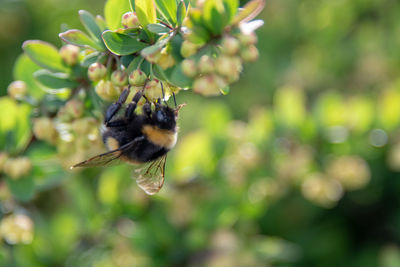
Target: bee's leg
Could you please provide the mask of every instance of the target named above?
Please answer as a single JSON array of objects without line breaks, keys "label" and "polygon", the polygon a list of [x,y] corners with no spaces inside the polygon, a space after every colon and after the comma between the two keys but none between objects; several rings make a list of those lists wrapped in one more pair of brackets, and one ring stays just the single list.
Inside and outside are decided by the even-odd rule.
[{"label": "bee's leg", "polygon": [[148,117],[148,119],[151,115],[151,104],[150,102],[146,102],[143,106],[142,111],[143,109],[143,114],[147,116],[145,117]]},{"label": "bee's leg", "polygon": [[129,87],[123,91],[120,96],[117,102],[114,103],[109,106],[106,112],[105,120],[104,121],[105,125],[108,126],[108,124],[113,117],[119,110],[125,102],[130,92],[130,88]]},{"label": "bee's leg", "polygon": [[114,128],[123,127],[127,126],[127,124],[126,120],[120,119],[118,119],[107,123],[106,127]]},{"label": "bee's leg", "polygon": [[129,120],[133,118],[135,114],[134,112],[137,106],[137,104],[140,100],[142,96],[142,92],[140,91],[136,93],[134,97],[133,97],[131,102],[126,109],[125,114],[125,118]]}]

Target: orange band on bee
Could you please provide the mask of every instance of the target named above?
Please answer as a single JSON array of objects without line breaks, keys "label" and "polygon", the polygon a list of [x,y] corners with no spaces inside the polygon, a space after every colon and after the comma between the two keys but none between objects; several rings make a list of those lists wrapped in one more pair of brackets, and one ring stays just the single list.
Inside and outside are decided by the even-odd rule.
[{"label": "orange band on bee", "polygon": [[150,125],[145,125],[142,130],[143,134],[147,137],[148,140],[154,144],[165,148],[170,149],[175,146],[177,139],[177,133],[173,131],[166,130],[160,129],[158,127]]}]

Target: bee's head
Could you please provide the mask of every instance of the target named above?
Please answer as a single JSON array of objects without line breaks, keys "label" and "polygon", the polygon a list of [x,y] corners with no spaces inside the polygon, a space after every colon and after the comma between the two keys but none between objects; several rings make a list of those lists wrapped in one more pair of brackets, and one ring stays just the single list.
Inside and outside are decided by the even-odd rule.
[{"label": "bee's head", "polygon": [[161,129],[170,130],[174,130],[176,126],[176,115],[175,111],[167,106],[161,105],[158,104],[152,114],[152,120],[155,125]]}]

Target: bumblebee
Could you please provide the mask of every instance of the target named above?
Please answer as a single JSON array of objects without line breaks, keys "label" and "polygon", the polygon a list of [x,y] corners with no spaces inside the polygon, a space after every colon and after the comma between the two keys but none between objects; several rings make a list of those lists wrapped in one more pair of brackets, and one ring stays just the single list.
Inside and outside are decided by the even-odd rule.
[{"label": "bumblebee", "polygon": [[137,92],[125,109],[123,116],[115,116],[123,107],[123,105],[127,99],[130,92],[130,88],[126,88],[121,94],[117,102],[110,105],[106,111],[102,133],[103,141],[109,151],[105,153],[98,155],[72,166],[71,168],[82,167],[106,166],[121,161],[140,166],[133,171],[133,176],[136,180],[138,185],[148,194],[152,195],[158,192],[162,187],[164,183],[166,158],[168,151],[172,149],[175,145],[177,140],[177,126],[176,122],[179,110],[184,105],[180,105],[174,109],[166,105],[161,104],[161,101],[154,103],[155,107],[152,111],[152,105],[148,100],[142,107],[142,115],[135,112],[139,100],[144,97],[142,91]]}]

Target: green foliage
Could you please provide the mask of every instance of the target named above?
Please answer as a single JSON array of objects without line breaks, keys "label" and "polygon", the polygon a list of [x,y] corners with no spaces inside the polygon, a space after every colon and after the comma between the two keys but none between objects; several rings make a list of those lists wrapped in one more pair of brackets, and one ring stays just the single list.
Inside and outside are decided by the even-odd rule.
[{"label": "green foliage", "polygon": [[63,61],[56,48],[52,45],[48,43],[41,41],[26,41],[23,45],[24,51],[29,58],[38,65],[43,68],[53,71],[68,72],[68,69],[63,62]]},{"label": "green foliage", "polygon": [[81,31],[79,30],[69,30],[65,32],[60,34],[60,38],[64,41],[71,44],[82,47],[97,50],[102,50],[102,47],[97,44],[91,38]]},{"label": "green foliage", "polygon": [[[307,1],[270,0],[260,17],[268,22],[258,31],[260,54],[255,46],[257,39],[253,31],[261,21],[251,21],[263,7],[263,1],[249,1],[239,10],[239,1],[228,0],[196,2],[190,1],[120,1],[108,0],[105,9],[105,20],[86,11],[79,11],[80,27],[72,18],[59,15],[55,4],[52,12],[38,13],[41,20],[53,15],[51,23],[30,23],[32,28],[41,27],[29,37],[47,33],[55,36],[59,25],[51,27],[59,16],[73,25],[60,34],[69,43],[77,39],[81,48],[63,51],[41,41],[27,41],[23,55],[14,64],[14,79],[25,82],[27,92],[9,90],[9,97],[0,97],[0,236],[4,243],[0,247],[0,266],[184,266],[399,266],[398,207],[400,184],[396,178],[400,169],[399,81],[396,77],[400,65],[397,38],[396,32],[399,7],[378,1]],[[157,196],[146,196],[131,178],[132,166],[125,164],[112,167],[70,171],[68,167],[105,150],[99,131],[105,108],[117,98],[124,86],[118,86],[109,78],[117,71],[143,73],[149,81],[162,80],[170,107],[174,105],[171,94],[175,92],[177,103],[188,103],[180,112],[179,122],[180,130],[177,146],[168,153],[165,185]],[[123,13],[137,11],[137,6],[141,7],[139,27],[126,27],[121,21]],[[88,80],[88,68],[95,63],[103,65],[101,81]],[[4,22],[3,8],[10,6],[0,2],[0,41],[4,43],[2,25],[19,25]],[[243,67],[243,63],[259,55],[261,60]],[[29,8],[37,6],[36,2],[25,0]],[[227,95],[214,98],[203,96],[221,94]],[[133,92],[143,87],[132,87]],[[15,35],[7,33],[6,39]]]},{"label": "green foliage", "polygon": [[135,53],[141,50],[146,47],[146,44],[138,41],[136,37],[126,34],[115,32],[110,31],[106,31],[103,33],[103,37],[105,44],[110,51],[117,55],[127,55]]},{"label": "green foliage", "polygon": [[138,18],[143,27],[145,27],[149,24],[153,24],[156,23],[156,8],[153,2],[154,1],[139,0],[135,0],[135,8],[134,8]]}]

